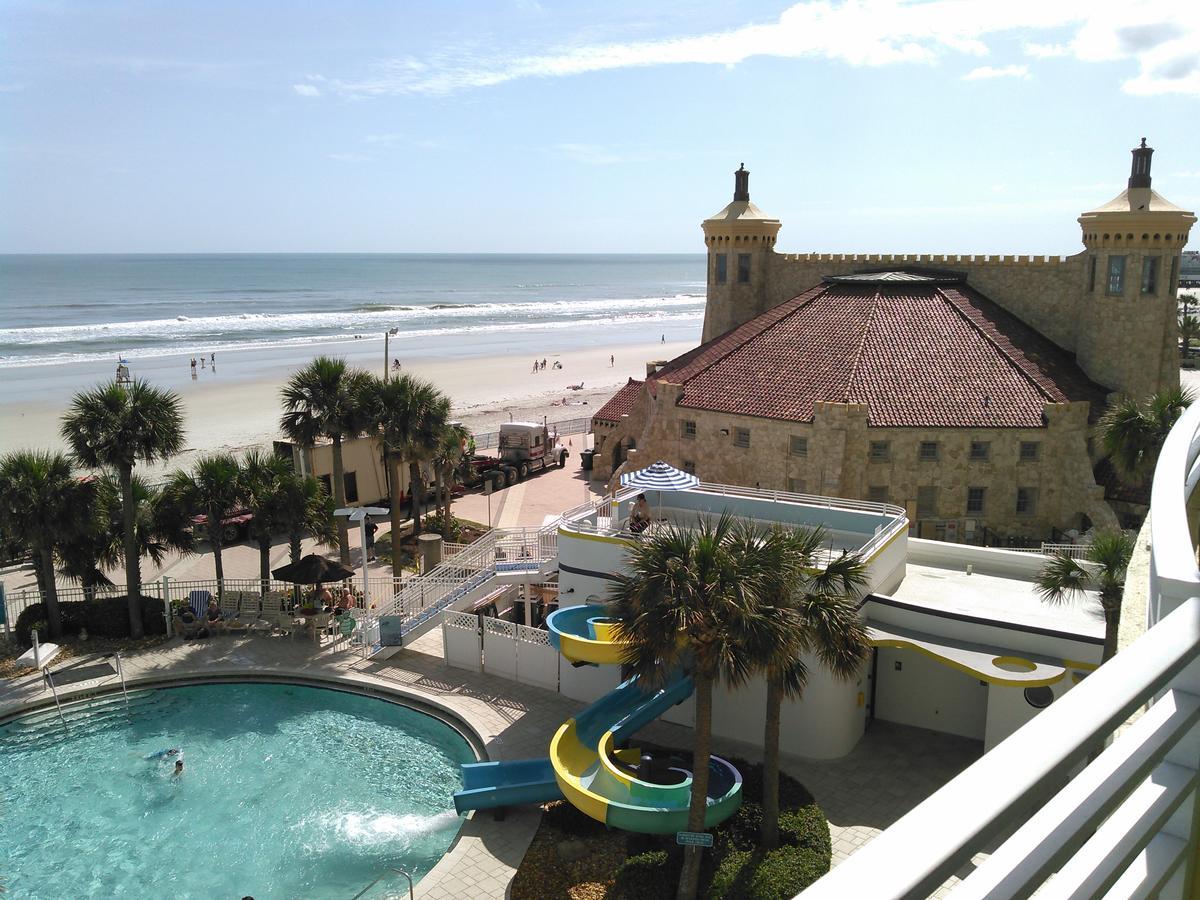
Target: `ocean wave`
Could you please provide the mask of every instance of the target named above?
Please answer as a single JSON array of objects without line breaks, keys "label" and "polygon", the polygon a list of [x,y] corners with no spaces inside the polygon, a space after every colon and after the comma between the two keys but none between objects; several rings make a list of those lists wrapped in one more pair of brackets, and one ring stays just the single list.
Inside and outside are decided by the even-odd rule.
[{"label": "ocean wave", "polygon": [[464,327],[474,321],[479,324],[525,322],[519,328],[546,320],[577,322],[595,315],[606,317],[703,307],[703,295],[679,294],[668,297],[645,297],[573,301],[515,302],[372,308],[325,312],[260,313],[251,312],[203,317],[180,315],[169,318],[48,327],[0,328],[0,352],[65,343],[105,343],[109,348],[144,341],[162,340],[176,343],[202,341],[207,344],[222,340],[298,336],[326,339],[341,332],[382,332],[393,327],[405,329],[423,321],[429,325],[418,332],[442,327],[445,320],[463,320]]},{"label": "ocean wave", "polygon": [[[94,342],[57,342],[58,347],[72,347],[56,353],[15,355],[0,343],[0,369],[110,361],[119,353],[136,364],[137,360],[200,353],[238,351],[356,342],[357,338],[352,332],[318,334],[262,335],[240,339],[221,336],[200,340],[194,338],[176,339],[169,343],[162,339],[140,346],[129,343],[92,349]],[[681,309],[669,312],[629,313],[595,319],[554,319],[450,325],[429,328],[400,330],[390,337],[399,354],[405,340],[420,340],[436,337],[469,337],[479,335],[577,329],[582,326],[599,330],[629,325],[656,326],[651,331],[657,334],[657,328],[703,321],[703,308],[696,310]],[[371,331],[365,338],[382,341],[382,332]]]}]

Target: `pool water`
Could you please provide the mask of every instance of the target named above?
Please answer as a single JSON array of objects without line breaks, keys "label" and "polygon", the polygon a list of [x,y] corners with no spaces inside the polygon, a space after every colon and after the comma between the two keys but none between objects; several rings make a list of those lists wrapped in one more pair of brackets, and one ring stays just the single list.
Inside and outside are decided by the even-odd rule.
[{"label": "pool water", "polygon": [[[113,701],[69,714],[66,729],[53,714],[41,714],[0,726],[0,887],[12,898],[136,897],[209,898],[350,898],[390,865],[405,868],[416,878],[428,871],[447,850],[462,822],[453,812],[452,793],[461,787],[460,764],[475,759],[465,739],[442,721],[396,704],[338,691],[288,685],[230,684],[153,690],[131,695],[131,712]],[[185,772],[176,778],[171,762],[143,758],[168,746],[184,748]]]}]

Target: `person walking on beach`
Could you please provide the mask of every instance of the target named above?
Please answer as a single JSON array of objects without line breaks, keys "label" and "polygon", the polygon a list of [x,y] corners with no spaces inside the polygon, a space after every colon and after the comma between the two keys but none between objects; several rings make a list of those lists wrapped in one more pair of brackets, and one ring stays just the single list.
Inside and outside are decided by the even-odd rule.
[{"label": "person walking on beach", "polygon": [[613,367],[615,364],[615,357],[614,355],[610,355],[610,367]]},{"label": "person walking on beach", "polygon": [[210,364],[215,370],[215,352],[214,352],[210,354]]},{"label": "person walking on beach", "polygon": [[190,364],[191,374],[192,378],[196,378],[197,374],[197,362],[195,357],[191,357]]},{"label": "person walking on beach", "polygon": [[533,364],[533,370],[531,370],[535,373],[537,372],[539,367],[538,365],[538,361],[536,359]]},{"label": "person walking on beach", "polygon": [[665,343],[665,333],[661,335],[660,343]]},{"label": "person walking on beach", "polygon": [[543,370],[546,368],[547,362],[545,358],[543,358],[541,362],[541,366]]}]

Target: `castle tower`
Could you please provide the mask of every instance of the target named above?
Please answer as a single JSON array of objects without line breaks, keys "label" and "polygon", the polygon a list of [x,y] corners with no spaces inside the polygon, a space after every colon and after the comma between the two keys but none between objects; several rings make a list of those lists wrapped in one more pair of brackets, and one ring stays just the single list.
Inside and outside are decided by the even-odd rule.
[{"label": "castle tower", "polygon": [[1176,296],[1182,250],[1197,216],[1173,205],[1151,189],[1151,159],[1153,152],[1144,139],[1132,152],[1132,166],[1127,189],[1111,201],[1078,217],[1086,250],[1076,352],[1079,364],[1094,380],[1114,390],[1139,398],[1179,385],[1178,332]]},{"label": "castle tower", "polygon": [[702,340],[706,342],[766,310],[770,260],[781,223],[765,214],[750,201],[748,186],[749,173],[742,164],[735,173],[734,200],[718,213],[701,223],[708,252],[707,298]]}]

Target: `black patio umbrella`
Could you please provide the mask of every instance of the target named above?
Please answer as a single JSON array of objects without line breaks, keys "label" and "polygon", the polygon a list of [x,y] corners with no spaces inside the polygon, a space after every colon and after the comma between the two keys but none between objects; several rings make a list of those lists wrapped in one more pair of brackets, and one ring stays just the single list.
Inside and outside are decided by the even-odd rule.
[{"label": "black patio umbrella", "polygon": [[301,584],[318,584],[341,581],[354,576],[354,571],[316,554],[309,554],[296,563],[286,565],[272,571],[273,576],[278,580]]}]

